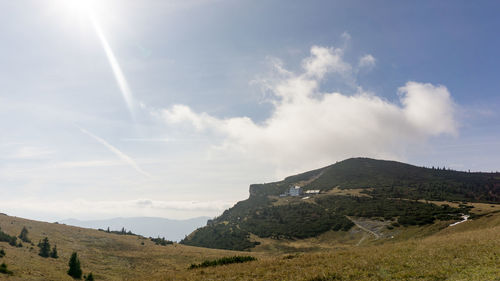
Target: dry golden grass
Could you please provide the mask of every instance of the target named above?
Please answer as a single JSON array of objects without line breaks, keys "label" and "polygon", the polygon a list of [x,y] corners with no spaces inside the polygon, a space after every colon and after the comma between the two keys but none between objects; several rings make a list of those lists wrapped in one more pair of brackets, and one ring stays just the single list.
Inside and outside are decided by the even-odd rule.
[{"label": "dry golden grass", "polygon": [[[72,251],[78,251],[84,273],[92,272],[97,280],[309,280],[316,277],[336,276],[342,280],[500,280],[500,213],[492,213],[478,219],[440,230],[445,225],[437,225],[426,228],[403,228],[399,230],[405,239],[372,240],[367,246],[354,246],[362,236],[363,232],[329,232],[318,237],[299,241],[280,241],[281,245],[276,246],[276,241],[265,241],[260,249],[274,252],[237,252],[199,248],[180,245],[160,246],[134,236],[123,236],[69,226],[33,221],[0,215],[0,225],[5,232],[18,235],[24,225],[29,228],[29,237],[36,243],[47,235],[52,245],[57,244],[60,256],[57,260],[38,257],[38,247],[14,248],[1,241],[0,246],[8,254],[0,260],[5,262],[14,273],[13,277],[0,276],[7,280],[72,280],[66,273],[68,260]],[[248,254],[257,257],[259,261],[192,270],[187,269],[190,264],[221,257]],[[298,249],[308,252],[289,254],[284,253]],[[420,234],[422,238],[405,238]],[[280,247],[287,250],[279,251]]]},{"label": "dry golden grass", "polygon": [[368,197],[372,197],[369,195],[361,192],[366,191],[373,191],[373,188],[366,188],[346,189],[340,189],[338,186],[330,190],[325,194],[330,195],[334,195],[349,196]]},{"label": "dry golden grass", "polygon": [[[471,210],[472,213],[479,214],[486,214],[494,212],[500,212],[500,204],[482,203],[468,203],[465,205],[474,206]],[[445,204],[455,208],[459,207],[460,203],[451,202],[445,201],[434,201],[418,200],[421,202],[427,202],[435,204],[440,206]]]},{"label": "dry golden grass", "polygon": [[[72,280],[66,273],[70,256],[73,251],[78,252],[84,274],[92,271],[96,280],[153,280],[167,276],[175,276],[180,272],[184,272],[191,263],[219,257],[242,254],[238,252],[199,248],[175,244],[167,246],[159,246],[148,240],[133,236],[111,234],[95,230],[57,224],[41,222],[0,215],[0,226],[3,231],[11,235],[18,235],[24,225],[28,228],[30,238],[35,246],[24,243],[23,248],[15,248],[4,242],[0,242],[0,247],[6,250],[6,256],[0,259],[1,262],[5,262],[10,270],[14,271],[14,275],[7,280]],[[51,245],[57,244],[59,259],[43,258],[38,255],[38,248],[35,244],[46,236],[49,238]],[[7,276],[0,275],[0,279]]]}]

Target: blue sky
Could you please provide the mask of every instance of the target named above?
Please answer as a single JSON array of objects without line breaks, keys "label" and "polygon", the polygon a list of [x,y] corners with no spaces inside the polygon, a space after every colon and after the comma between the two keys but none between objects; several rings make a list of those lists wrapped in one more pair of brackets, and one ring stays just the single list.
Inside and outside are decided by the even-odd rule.
[{"label": "blue sky", "polygon": [[[82,219],[141,215],[182,218],[204,215],[214,216],[237,201],[247,198],[249,184],[277,180],[291,174],[327,165],[351,156],[363,156],[398,160],[418,165],[451,167],[460,170],[500,171],[499,79],[498,74],[500,40],[496,34],[500,26],[497,1],[383,1],[212,1],[208,0],[170,1],[131,1],[28,0],[24,1],[1,1],[0,18],[1,51],[0,56],[0,183],[2,212],[46,221],[73,217]],[[127,103],[123,90],[129,88],[132,99]]]}]

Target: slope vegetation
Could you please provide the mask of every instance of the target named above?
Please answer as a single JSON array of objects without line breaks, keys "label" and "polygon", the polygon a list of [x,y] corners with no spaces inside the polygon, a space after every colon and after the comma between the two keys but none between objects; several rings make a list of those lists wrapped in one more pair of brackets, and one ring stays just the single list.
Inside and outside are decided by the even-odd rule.
[{"label": "slope vegetation", "polygon": [[[301,239],[315,237],[329,231],[348,231],[355,225],[348,216],[378,219],[391,222],[391,227],[424,226],[440,221],[460,221],[462,214],[468,214],[470,207],[465,204],[435,204],[430,201],[499,203],[500,199],[500,173],[470,173],[431,168],[423,168],[392,161],[375,160],[366,158],[352,158],[324,168],[289,177],[280,182],[250,185],[250,197],[227,210],[219,217],[211,221],[204,227],[197,230],[180,242],[183,244],[204,247],[238,250],[248,250],[260,244],[259,238],[286,239]],[[299,185],[304,190],[320,190],[321,194],[310,197],[279,197],[293,185]]]}]

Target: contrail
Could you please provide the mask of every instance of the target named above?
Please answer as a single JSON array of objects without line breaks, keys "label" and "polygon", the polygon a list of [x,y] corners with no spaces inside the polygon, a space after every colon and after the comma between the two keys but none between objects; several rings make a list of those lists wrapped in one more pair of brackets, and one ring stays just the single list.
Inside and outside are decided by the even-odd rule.
[{"label": "contrail", "polygon": [[151,175],[140,168],[134,160],[130,157],[113,146],[103,139],[97,136],[82,128],[79,128],[81,131],[94,139],[103,145],[122,160],[133,168],[138,172],[143,175],[147,177],[151,177]]},{"label": "contrail", "polygon": [[135,116],[133,96],[132,92],[125,77],[116,57],[103,32],[97,19],[92,11],[88,11],[89,18],[97,34],[113,72],[115,78],[121,92],[126,103],[128,109],[135,122]]}]

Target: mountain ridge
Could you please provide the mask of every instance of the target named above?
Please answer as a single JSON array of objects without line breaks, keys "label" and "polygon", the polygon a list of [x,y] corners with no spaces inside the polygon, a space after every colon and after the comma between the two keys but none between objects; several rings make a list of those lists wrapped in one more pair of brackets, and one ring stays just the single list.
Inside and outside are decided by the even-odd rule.
[{"label": "mountain ridge", "polygon": [[[359,217],[374,218],[390,221],[393,226],[429,225],[439,221],[459,221],[462,214],[468,214],[468,206],[461,204],[451,208],[450,204],[436,205],[428,201],[440,201],[496,203],[500,202],[500,173],[462,172],[436,168],[425,168],[395,161],[379,160],[367,158],[350,158],[325,167],[290,176],[281,181],[262,184],[251,184],[249,190],[249,198],[239,202],[203,227],[198,229],[186,237],[181,243],[194,246],[239,250],[249,250],[260,243],[250,238],[253,234],[260,238],[287,239],[302,239],[319,235],[327,231],[348,231],[355,225],[348,217]],[[282,197],[290,187],[298,184],[304,190],[320,190],[321,194],[313,197]]]},{"label": "mountain ridge", "polygon": [[64,224],[95,229],[107,229],[108,227],[112,230],[120,230],[124,228],[128,231],[147,237],[164,237],[169,240],[174,241],[179,241],[198,227],[205,225],[207,220],[211,218],[202,216],[183,220],[155,217],[121,217],[98,220],[88,220],[66,219],[57,222]]}]

